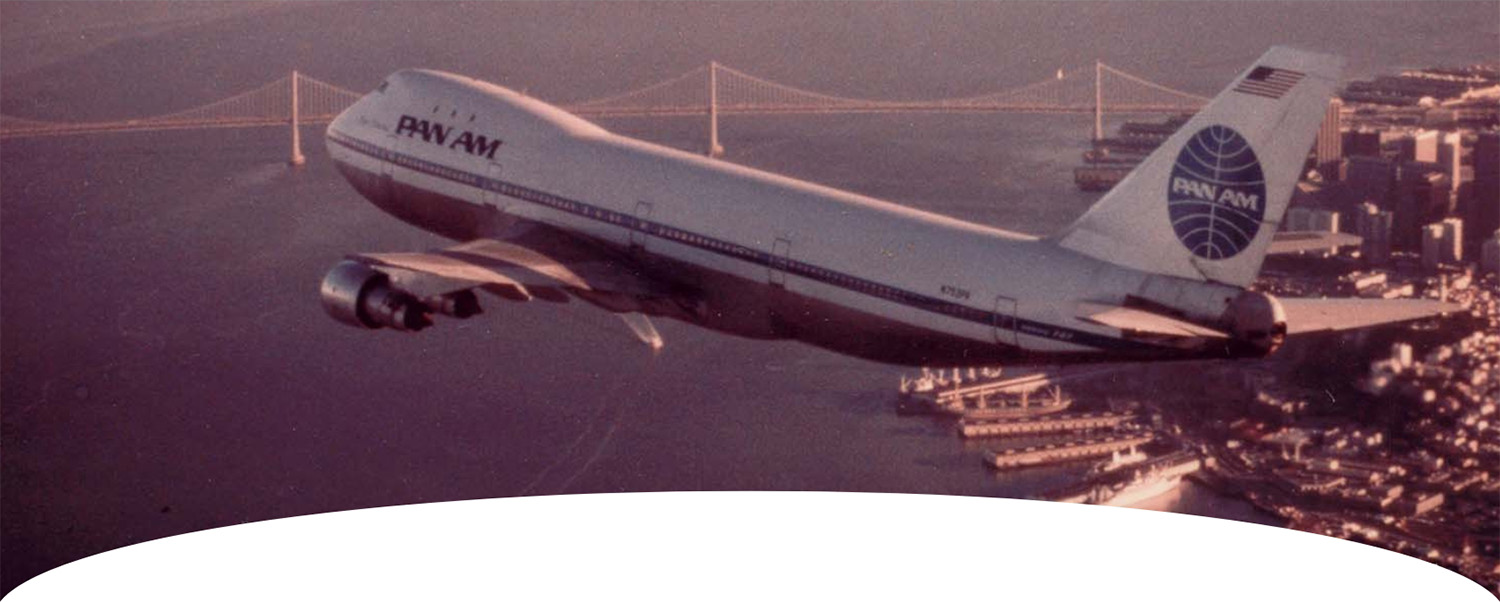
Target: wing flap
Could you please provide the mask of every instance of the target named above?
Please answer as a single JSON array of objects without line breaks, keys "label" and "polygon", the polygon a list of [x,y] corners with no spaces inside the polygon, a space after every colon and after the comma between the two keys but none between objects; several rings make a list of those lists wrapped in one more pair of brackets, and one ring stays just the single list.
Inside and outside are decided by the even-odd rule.
[{"label": "wing flap", "polygon": [[586,242],[540,227],[519,228],[506,239],[478,239],[444,249],[425,252],[366,253],[348,256],[387,274],[396,286],[421,298],[479,287],[514,301],[535,298],[553,301],[567,301],[570,293],[619,315],[635,337],[654,350],[663,347],[663,339],[646,314],[641,312],[641,300],[666,298],[672,295],[669,285],[649,279],[630,261]]},{"label": "wing flap", "polygon": [[473,286],[489,284],[530,287],[549,287],[564,286],[591,291],[590,285],[566,266],[546,256],[521,246],[499,241],[481,239],[434,252],[372,253],[360,254],[352,257],[378,267],[388,267],[419,272]]},{"label": "wing flap", "polygon": [[1312,332],[1345,330],[1390,323],[1414,320],[1464,310],[1464,306],[1435,300],[1419,299],[1336,299],[1314,298],[1277,298],[1287,315],[1288,334]]},{"label": "wing flap", "polygon": [[1079,303],[1077,317],[1123,330],[1176,337],[1197,337],[1226,338],[1225,333],[1171,317],[1127,307],[1094,303]]}]

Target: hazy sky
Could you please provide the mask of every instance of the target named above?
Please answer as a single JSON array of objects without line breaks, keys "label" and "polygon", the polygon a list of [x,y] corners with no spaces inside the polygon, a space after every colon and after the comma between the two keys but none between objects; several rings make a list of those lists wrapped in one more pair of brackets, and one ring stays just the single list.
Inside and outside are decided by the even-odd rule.
[{"label": "hazy sky", "polygon": [[1043,78],[1060,68],[1089,66],[1095,58],[1171,86],[1210,94],[1224,78],[1273,44],[1294,44],[1346,55],[1350,77],[1432,64],[1470,63],[1500,58],[1500,13],[1493,2],[1075,2],[479,3],[54,3],[0,2],[0,81],[6,113],[36,116],[142,114],[138,104],[174,110],[225,96],[296,70],[357,90],[398,68],[418,66],[463,72],[562,102],[595,97],[665,79],[714,59],[773,80],[831,93],[884,98],[953,96],[993,91]]}]

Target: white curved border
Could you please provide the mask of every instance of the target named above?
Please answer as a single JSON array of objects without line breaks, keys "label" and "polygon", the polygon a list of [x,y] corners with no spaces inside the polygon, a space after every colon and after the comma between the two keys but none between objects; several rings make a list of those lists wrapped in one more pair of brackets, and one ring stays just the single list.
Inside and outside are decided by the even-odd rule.
[{"label": "white curved border", "polygon": [[7,600],[215,600],[692,599],[895,599],[908,601],[989,599],[1046,600],[1492,600],[1491,595],[1469,580],[1433,564],[1369,546],[1285,529],[1171,513],[1017,500],[885,494],[785,493],[641,493],[483,500],[350,511],[242,525],[177,536],[104,553],[53,570],[17,588]]}]

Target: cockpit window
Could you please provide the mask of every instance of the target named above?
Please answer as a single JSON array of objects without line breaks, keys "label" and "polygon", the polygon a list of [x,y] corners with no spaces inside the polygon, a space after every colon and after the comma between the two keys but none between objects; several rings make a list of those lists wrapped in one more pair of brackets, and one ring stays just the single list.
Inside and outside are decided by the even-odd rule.
[{"label": "cockpit window", "polygon": [[383,93],[387,88],[390,82],[384,81],[378,86],[377,92]]}]

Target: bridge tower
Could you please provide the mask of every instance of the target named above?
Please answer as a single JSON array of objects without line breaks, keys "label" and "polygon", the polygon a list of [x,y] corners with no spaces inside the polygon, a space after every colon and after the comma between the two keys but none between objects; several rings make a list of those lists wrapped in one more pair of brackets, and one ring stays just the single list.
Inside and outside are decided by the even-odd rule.
[{"label": "bridge tower", "polygon": [[714,158],[721,157],[726,150],[719,144],[718,131],[717,83],[717,61],[711,61],[708,68],[709,94],[709,104],[708,108],[709,120],[709,140],[707,156]]},{"label": "bridge tower", "polygon": [[291,145],[291,153],[289,164],[293,166],[299,166],[305,164],[305,156],[301,153],[300,141],[299,96],[299,73],[294,69],[291,74],[291,105],[290,109]]},{"label": "bridge tower", "polygon": [[1102,62],[1096,59],[1095,80],[1095,94],[1094,121],[1093,140],[1097,142],[1103,139],[1102,120]]}]

